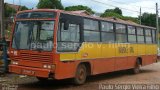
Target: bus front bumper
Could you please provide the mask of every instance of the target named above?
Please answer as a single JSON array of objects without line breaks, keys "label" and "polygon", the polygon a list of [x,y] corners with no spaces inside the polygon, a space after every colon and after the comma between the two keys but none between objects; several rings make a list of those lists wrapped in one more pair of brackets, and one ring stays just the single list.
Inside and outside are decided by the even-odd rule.
[{"label": "bus front bumper", "polygon": [[34,68],[22,66],[14,65],[9,65],[9,72],[18,74],[23,75],[33,76],[38,77],[49,78],[51,73],[51,70],[39,68]]}]

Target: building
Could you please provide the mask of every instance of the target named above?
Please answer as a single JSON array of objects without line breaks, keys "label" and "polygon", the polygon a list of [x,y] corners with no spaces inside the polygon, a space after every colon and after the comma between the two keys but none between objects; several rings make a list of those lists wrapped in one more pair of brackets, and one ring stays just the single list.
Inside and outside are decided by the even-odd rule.
[{"label": "building", "polygon": [[21,6],[19,5],[11,4],[7,3],[4,5],[6,5],[10,7],[16,11],[16,12],[20,10]]},{"label": "building", "polygon": [[93,15],[85,10],[79,10],[77,11],[68,11],[66,12],[71,13],[83,15]]}]

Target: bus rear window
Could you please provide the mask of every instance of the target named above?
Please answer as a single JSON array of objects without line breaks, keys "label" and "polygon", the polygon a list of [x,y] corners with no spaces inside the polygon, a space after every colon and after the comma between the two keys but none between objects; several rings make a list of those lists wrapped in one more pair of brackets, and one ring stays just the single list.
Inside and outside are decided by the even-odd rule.
[{"label": "bus rear window", "polygon": [[17,15],[18,20],[19,19],[21,19],[24,18],[22,19],[29,18],[55,18],[56,14],[53,12],[28,12],[24,13],[21,13]]}]

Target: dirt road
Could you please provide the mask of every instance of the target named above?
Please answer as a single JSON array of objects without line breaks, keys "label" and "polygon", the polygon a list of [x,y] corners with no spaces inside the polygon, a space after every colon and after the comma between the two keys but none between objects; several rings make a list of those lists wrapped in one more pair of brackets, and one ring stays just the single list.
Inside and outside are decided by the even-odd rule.
[{"label": "dirt road", "polygon": [[[143,88],[150,89],[152,88],[148,86],[154,85],[151,87],[156,90],[160,90],[160,63],[155,63],[155,64],[143,67],[142,69],[141,67],[141,73],[136,75],[129,74],[127,71],[122,71],[111,73],[100,75],[89,77],[86,83],[86,84],[79,86],[74,86],[71,82],[70,84],[70,80],[52,81],[43,82],[39,82],[36,78],[32,77],[19,76],[17,75],[10,74],[0,78],[1,87],[0,90],[1,90],[2,86],[4,87],[6,85],[7,87],[12,86],[12,87],[14,86],[19,89],[16,90],[53,90],[57,89],[62,90],[98,90],[112,90],[116,89],[123,90],[127,87],[128,84],[128,89],[125,90],[129,90],[130,85],[140,85],[139,88],[142,86]],[[137,90],[139,89],[134,89]],[[133,90],[133,87],[132,88]]]}]

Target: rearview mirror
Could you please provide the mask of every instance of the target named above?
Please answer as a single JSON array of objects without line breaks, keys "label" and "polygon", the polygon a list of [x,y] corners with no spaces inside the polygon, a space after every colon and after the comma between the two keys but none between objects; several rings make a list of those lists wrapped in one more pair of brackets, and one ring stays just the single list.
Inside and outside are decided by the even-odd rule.
[{"label": "rearview mirror", "polygon": [[64,23],[64,30],[68,30],[69,28],[69,21],[67,19]]},{"label": "rearview mirror", "polygon": [[13,24],[15,21],[15,20],[14,16],[11,16],[10,19],[12,22]]}]

